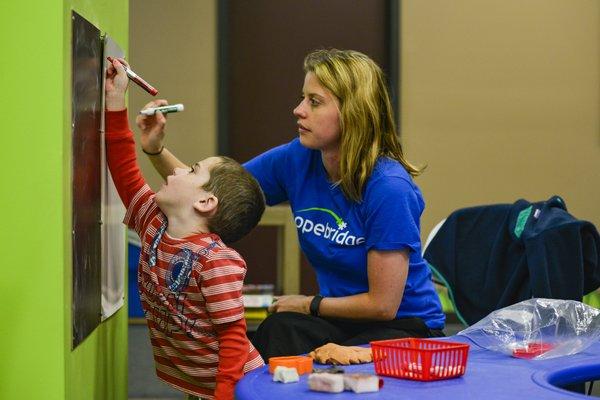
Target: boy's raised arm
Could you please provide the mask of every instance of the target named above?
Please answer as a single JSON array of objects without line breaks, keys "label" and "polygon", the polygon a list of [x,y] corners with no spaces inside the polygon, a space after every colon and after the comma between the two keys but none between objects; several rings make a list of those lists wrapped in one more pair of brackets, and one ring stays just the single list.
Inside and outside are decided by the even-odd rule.
[{"label": "boy's raised arm", "polygon": [[164,148],[159,154],[155,155],[150,155],[148,151],[145,151],[152,164],[159,174],[166,180],[167,176],[172,175],[175,168],[186,168],[190,166],[183,164],[175,155],[173,155],[168,149]]},{"label": "boy's raised arm", "polygon": [[125,93],[127,89],[128,79],[121,60],[114,60],[108,67],[106,73],[105,95],[106,119],[106,133],[105,137],[108,165],[114,182],[120,197],[127,208],[135,195],[145,183],[138,166],[135,154],[135,142],[127,120],[127,112],[125,102]]},{"label": "boy's raised arm", "polygon": [[[175,168],[186,168],[187,166],[168,150],[164,146],[164,140],[166,120],[166,116],[159,112],[149,116],[143,115],[137,115],[136,122],[141,131],[141,146],[145,154],[147,154],[154,167],[163,179],[172,174]],[[155,100],[145,105],[143,108],[163,106],[169,104],[164,100]]]}]

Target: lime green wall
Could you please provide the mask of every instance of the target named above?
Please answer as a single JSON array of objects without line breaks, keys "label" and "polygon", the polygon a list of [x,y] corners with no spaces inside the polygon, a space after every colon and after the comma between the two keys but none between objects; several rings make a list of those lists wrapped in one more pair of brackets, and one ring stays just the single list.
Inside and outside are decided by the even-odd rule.
[{"label": "lime green wall", "polygon": [[0,16],[0,83],[1,135],[4,152],[0,158],[0,176],[2,221],[0,231],[1,276],[0,281],[0,352],[2,359],[0,366],[0,399],[125,399],[127,395],[127,315],[125,307],[94,331],[76,350],[70,351],[71,335],[70,159],[71,9],[76,11],[112,37],[127,51],[128,41],[128,4],[127,0],[86,1],[80,0],[40,1],[4,2]]},{"label": "lime green wall", "polygon": [[0,157],[1,183],[0,209],[2,213],[0,236],[1,271],[0,286],[0,312],[3,322],[0,327],[0,352],[4,361],[0,365],[0,399],[34,398],[49,394],[51,399],[64,399],[65,362],[64,355],[64,321],[67,316],[63,271],[65,263],[63,211],[64,192],[63,149],[64,112],[63,59],[62,4],[41,1],[32,6],[24,2],[4,2],[0,16],[0,49],[2,56],[0,84],[3,93],[0,100],[4,154]]}]

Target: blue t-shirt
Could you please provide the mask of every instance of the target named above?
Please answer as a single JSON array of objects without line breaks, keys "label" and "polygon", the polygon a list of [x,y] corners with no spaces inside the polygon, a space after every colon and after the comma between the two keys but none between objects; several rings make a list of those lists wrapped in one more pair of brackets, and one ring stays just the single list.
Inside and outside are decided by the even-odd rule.
[{"label": "blue t-shirt", "polygon": [[274,148],[251,160],[244,165],[260,183],[269,206],[289,200],[296,224],[301,248],[315,270],[321,294],[326,297],[342,297],[368,292],[367,253],[370,249],[383,250],[408,250],[410,254],[408,275],[403,296],[396,318],[419,317],[432,329],[443,329],[445,318],[431,278],[431,274],[421,255],[420,232],[420,217],[424,208],[424,203],[420,190],[400,163],[388,158],[380,158],[364,188],[363,200],[359,203],[347,199],[340,187],[329,182],[319,151],[306,148],[296,139],[288,143]]}]

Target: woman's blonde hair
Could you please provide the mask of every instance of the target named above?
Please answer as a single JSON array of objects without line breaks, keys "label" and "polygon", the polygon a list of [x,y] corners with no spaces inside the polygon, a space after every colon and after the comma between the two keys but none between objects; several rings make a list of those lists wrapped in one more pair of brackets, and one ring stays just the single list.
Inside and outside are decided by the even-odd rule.
[{"label": "woman's blonde hair", "polygon": [[340,152],[340,187],[347,197],[357,202],[362,201],[362,191],[373,170],[378,158],[384,156],[397,160],[412,177],[417,175],[422,171],[404,158],[394,119],[392,107],[382,70],[371,58],[357,51],[332,49],[309,52],[304,61],[304,72],[313,72],[321,84],[339,99],[340,107],[341,147]]}]

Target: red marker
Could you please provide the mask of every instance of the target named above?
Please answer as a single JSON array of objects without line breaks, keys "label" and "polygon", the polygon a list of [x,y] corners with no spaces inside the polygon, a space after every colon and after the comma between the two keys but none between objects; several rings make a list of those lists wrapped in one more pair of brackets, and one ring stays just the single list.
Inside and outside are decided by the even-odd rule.
[{"label": "red marker", "polygon": [[[159,93],[157,89],[156,89],[139,76],[128,67],[126,65],[122,64],[125,69],[128,78],[137,84],[153,96]],[[113,58],[109,56],[107,59],[109,62],[113,63]]]}]

